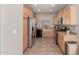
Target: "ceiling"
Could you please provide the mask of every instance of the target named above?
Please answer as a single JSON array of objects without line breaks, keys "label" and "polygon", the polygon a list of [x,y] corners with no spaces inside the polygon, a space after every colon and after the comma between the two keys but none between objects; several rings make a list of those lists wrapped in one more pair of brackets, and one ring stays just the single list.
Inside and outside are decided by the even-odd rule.
[{"label": "ceiling", "polygon": [[32,4],[25,4],[24,7],[29,6],[27,7],[31,8],[34,13],[56,13],[68,5],[64,4],[36,4],[38,5]]}]

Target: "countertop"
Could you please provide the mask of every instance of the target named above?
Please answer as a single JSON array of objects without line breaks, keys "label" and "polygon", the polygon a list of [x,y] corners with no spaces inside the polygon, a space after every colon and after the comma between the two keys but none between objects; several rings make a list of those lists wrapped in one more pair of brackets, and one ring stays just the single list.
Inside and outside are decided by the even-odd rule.
[{"label": "countertop", "polygon": [[66,35],[73,35],[77,35],[77,33],[71,32],[68,34],[66,33],[68,32],[63,31],[59,31],[57,32],[61,32]]},{"label": "countertop", "polygon": [[53,27],[46,28],[44,27],[37,27],[37,29],[56,29]]},{"label": "countertop", "polygon": [[64,37],[64,41],[73,41],[77,42],[78,40],[77,33],[71,32],[68,34],[65,32],[59,31],[58,33],[63,35]]}]

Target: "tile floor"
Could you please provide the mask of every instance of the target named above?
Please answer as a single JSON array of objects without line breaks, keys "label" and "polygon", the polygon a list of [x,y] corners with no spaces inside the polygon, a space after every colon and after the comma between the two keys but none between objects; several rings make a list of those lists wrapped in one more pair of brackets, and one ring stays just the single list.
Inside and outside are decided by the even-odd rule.
[{"label": "tile floor", "polygon": [[36,38],[35,41],[35,43],[32,48],[28,48],[25,52],[24,55],[62,55],[62,53],[58,46],[55,44],[55,40],[52,38]]}]

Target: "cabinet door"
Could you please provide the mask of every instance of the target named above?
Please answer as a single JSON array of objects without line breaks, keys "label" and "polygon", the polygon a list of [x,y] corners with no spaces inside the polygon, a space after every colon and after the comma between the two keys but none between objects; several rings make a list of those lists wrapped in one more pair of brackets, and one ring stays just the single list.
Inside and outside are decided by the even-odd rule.
[{"label": "cabinet door", "polygon": [[76,6],[71,6],[71,25],[77,25],[77,13]]},{"label": "cabinet door", "polygon": [[65,25],[69,25],[70,24],[69,13],[69,9],[67,8],[65,8],[63,14],[63,24]]},{"label": "cabinet door", "polygon": [[56,17],[53,17],[53,22],[54,24],[58,24],[58,16],[54,16]]},{"label": "cabinet door", "polygon": [[65,53],[65,45],[64,38],[64,34],[62,33],[58,33],[58,44],[63,53]]},{"label": "cabinet door", "polygon": [[63,53],[65,53],[65,47],[64,36],[61,36],[61,48]]},{"label": "cabinet door", "polygon": [[63,23],[65,26],[66,23],[66,19],[65,21],[66,16],[65,18],[66,13],[64,8],[63,13]]},{"label": "cabinet door", "polygon": [[61,40],[61,33],[59,31],[58,36],[58,44],[61,49],[61,44],[62,46],[61,42],[62,38]]},{"label": "cabinet door", "polygon": [[57,20],[55,15],[53,18],[53,24],[56,24],[56,20]]},{"label": "cabinet door", "polygon": [[70,14],[70,8],[66,8],[66,14],[65,18],[66,22],[66,25],[70,25],[70,19],[71,21]]},{"label": "cabinet door", "polygon": [[61,43],[60,35],[58,32],[58,42],[59,48],[61,46],[60,41]]},{"label": "cabinet door", "polygon": [[68,6],[68,10],[67,17],[68,19],[66,20],[70,21],[68,23],[70,26],[71,20],[71,10]]}]

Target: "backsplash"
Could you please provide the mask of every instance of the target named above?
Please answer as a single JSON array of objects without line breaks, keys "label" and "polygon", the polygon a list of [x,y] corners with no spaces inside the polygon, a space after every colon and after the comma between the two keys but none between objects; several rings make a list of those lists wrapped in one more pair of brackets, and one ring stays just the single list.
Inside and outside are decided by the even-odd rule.
[{"label": "backsplash", "polygon": [[69,28],[71,32],[77,33],[78,29],[77,30],[77,26],[73,25],[70,25]]},{"label": "backsplash", "polygon": [[40,14],[42,13],[35,15],[37,16],[36,25],[37,28],[52,28],[53,26],[52,14],[46,13],[44,13]]}]

